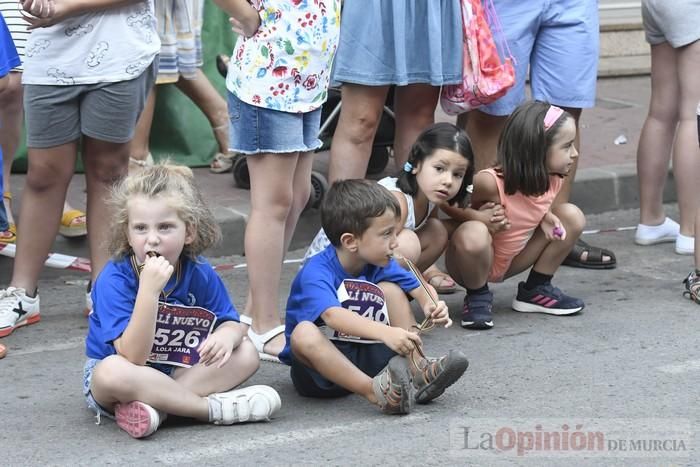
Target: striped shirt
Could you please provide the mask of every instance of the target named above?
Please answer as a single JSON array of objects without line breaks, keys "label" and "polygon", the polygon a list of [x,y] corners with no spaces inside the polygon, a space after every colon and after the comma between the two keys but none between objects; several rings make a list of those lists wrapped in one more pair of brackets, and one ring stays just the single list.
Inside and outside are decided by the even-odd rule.
[{"label": "striped shirt", "polygon": [[[22,16],[19,10],[19,2],[16,0],[0,0],[0,11],[7,25],[21,61],[24,62],[26,44],[28,40],[30,33],[27,29],[28,23],[22,19]],[[13,71],[24,71],[21,65],[13,69]]]}]

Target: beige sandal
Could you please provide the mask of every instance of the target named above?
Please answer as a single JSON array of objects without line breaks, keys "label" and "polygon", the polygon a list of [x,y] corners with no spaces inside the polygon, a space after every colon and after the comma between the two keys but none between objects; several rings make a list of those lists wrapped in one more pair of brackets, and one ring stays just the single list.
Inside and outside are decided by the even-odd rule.
[{"label": "beige sandal", "polygon": [[235,153],[229,153],[225,154],[220,152],[215,154],[211,163],[210,164],[210,172],[219,174],[220,173],[226,173],[232,171],[233,161],[235,157]]}]

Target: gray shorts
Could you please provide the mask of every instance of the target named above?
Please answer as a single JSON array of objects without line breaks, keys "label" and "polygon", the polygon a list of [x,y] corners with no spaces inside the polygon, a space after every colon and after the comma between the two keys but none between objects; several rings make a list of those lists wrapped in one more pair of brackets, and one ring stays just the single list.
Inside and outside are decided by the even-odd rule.
[{"label": "gray shorts", "polygon": [[114,143],[128,143],[133,137],[136,123],[145,103],[147,96],[154,84],[158,66],[158,58],[139,76],[131,80],[108,83],[57,86],[51,85],[24,85],[24,106],[26,118],[27,146],[33,148],[49,148],[65,144],[77,140],[83,135],[103,141]]},{"label": "gray shorts", "polygon": [[698,22],[700,18],[700,0],[642,0],[642,17],[647,41],[652,45],[657,45],[667,41],[674,48],[678,48],[694,42],[700,39],[700,28]]}]

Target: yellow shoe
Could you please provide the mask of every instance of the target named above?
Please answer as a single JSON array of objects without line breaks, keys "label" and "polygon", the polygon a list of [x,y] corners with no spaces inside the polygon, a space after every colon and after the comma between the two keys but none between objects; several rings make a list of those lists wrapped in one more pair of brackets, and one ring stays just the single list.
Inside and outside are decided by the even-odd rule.
[{"label": "yellow shoe", "polygon": [[86,214],[79,210],[73,209],[64,212],[61,219],[59,230],[59,234],[65,237],[70,238],[82,237],[87,235]]},{"label": "yellow shoe", "polygon": [[0,244],[12,244],[16,243],[16,224],[10,224],[7,230],[0,232]]}]

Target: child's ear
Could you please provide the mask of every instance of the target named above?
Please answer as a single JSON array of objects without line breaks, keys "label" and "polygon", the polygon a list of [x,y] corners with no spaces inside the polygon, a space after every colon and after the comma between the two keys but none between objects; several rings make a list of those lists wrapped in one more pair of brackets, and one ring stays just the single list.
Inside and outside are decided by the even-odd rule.
[{"label": "child's ear", "polygon": [[188,225],[186,228],[185,245],[189,245],[193,243],[196,238],[196,232],[193,226]]},{"label": "child's ear", "polygon": [[343,233],[340,238],[340,243],[343,248],[353,253],[357,252],[358,248],[358,238],[354,234],[348,233]]},{"label": "child's ear", "polygon": [[420,161],[412,168],[411,173],[411,174],[416,175],[420,170],[422,166],[423,161]]}]

